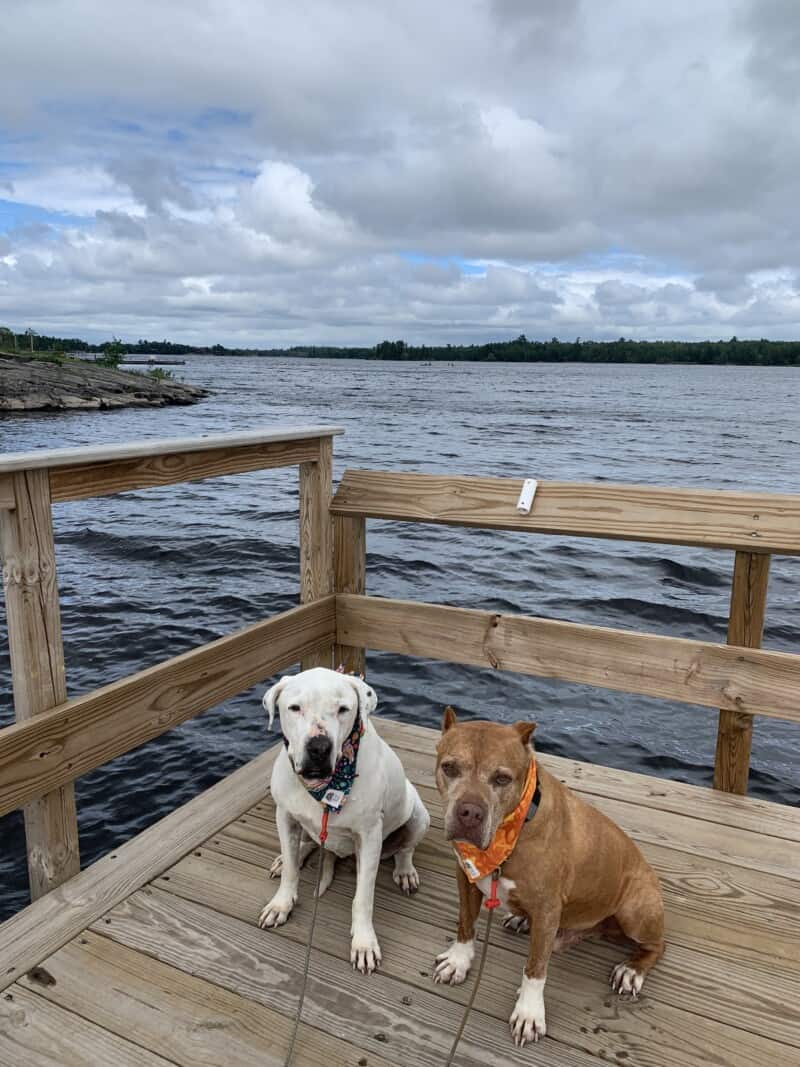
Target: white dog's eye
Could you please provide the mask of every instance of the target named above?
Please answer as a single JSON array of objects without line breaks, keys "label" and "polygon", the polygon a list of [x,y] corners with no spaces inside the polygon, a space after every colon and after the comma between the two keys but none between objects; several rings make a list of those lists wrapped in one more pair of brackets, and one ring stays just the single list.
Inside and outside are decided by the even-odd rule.
[{"label": "white dog's eye", "polygon": [[295,704],[288,706],[288,710],[294,712],[300,712],[301,710],[300,706],[296,704]]},{"label": "white dog's eye", "polygon": [[346,713],[350,710],[348,706],[344,705],[340,705],[338,709],[338,714],[342,715]]}]

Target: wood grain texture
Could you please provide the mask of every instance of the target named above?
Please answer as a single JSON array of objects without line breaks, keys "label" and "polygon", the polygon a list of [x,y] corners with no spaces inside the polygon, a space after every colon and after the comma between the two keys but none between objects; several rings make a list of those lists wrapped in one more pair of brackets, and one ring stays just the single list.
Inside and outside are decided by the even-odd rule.
[{"label": "wood grain texture", "polygon": [[697,704],[800,722],[800,656],[578,624],[412,602],[344,594],[337,597],[337,641],[342,644],[361,645],[378,650],[530,674]]},{"label": "wood grain texture", "polygon": [[133,1043],[121,1039],[108,1031],[64,1010],[28,989],[15,985],[0,1001],[0,1064],[4,1067],[112,1067],[170,1067],[170,1061]]},{"label": "wood grain texture", "polygon": [[[47,470],[39,470],[12,474],[15,499],[14,511],[0,510],[0,538],[15,714],[19,729],[37,725],[44,713],[67,699],[54,543]],[[76,874],[80,868],[78,834],[74,789],[70,781],[42,791],[24,810],[30,893],[33,901]]]},{"label": "wood grain texture", "polygon": [[[335,514],[556,534],[792,554],[800,554],[800,496],[678,489],[638,486],[540,481],[531,514],[520,516],[515,507],[524,480],[356,470],[346,470],[331,506]],[[530,476],[537,477],[541,473],[531,469]]]},{"label": "wood grain texture", "polygon": [[[218,1067],[225,1064],[240,1067],[281,1067],[290,1036],[291,1019],[264,1003],[238,995],[216,982],[191,974],[153,958],[153,954],[135,950],[89,930],[45,960],[44,968],[54,982],[44,985],[24,976],[20,984],[27,988],[36,988],[40,996],[70,1012],[74,1016],[81,1016],[113,1034],[152,1049],[181,1067]],[[357,1059],[355,1048],[329,1034],[322,1062],[331,1067],[346,1067]],[[301,1055],[296,1062],[310,1065],[312,1061],[306,1042],[310,1027],[304,1027],[299,1039]],[[322,1036],[317,1030],[315,1043],[319,1051]]]},{"label": "wood grain texture", "polygon": [[[299,470],[299,536],[300,558],[300,602],[306,605],[333,592],[333,529],[329,510],[332,490],[332,438],[320,440],[318,459],[314,462],[301,463]],[[313,652],[303,657],[301,664],[303,670],[319,666],[332,667],[333,646],[333,642],[329,648]]]},{"label": "wood grain texture", "polygon": [[277,751],[274,747],[162,819],[55,890],[26,908],[0,926],[0,990],[4,989],[83,930],[121,900],[170,867],[209,836],[253,806],[266,794],[272,767]]},{"label": "wood grain texture", "polygon": [[80,466],[135,458],[154,457],[170,454],[311,439],[336,436],[344,432],[340,426],[320,425],[273,427],[253,431],[166,439],[150,438],[116,444],[106,444],[56,449],[39,449],[28,452],[0,453],[0,474],[44,468],[50,469]]},{"label": "wood grain texture", "polygon": [[142,744],[291,665],[312,652],[331,647],[335,631],[333,596],[283,613],[75,699],[25,723],[17,724],[0,731],[0,814],[4,814]]},{"label": "wood grain texture", "polygon": [[[352,971],[349,960],[346,908],[340,898],[319,923],[320,945],[313,953],[303,1018],[330,1037],[332,1056],[340,1040],[357,1046],[352,1065],[365,1057],[371,1066],[373,1058],[416,1067],[441,1067],[458,1021],[460,1008],[451,998],[442,997],[429,978],[409,987],[404,976],[382,970],[367,978]],[[205,979],[226,990],[290,1016],[295,1009],[304,952],[303,937],[308,924],[288,937],[255,928],[255,921],[245,922],[158,890],[145,890],[110,913],[95,929],[104,936]],[[501,1020],[484,1012],[478,1003],[457,1062],[462,1067],[517,1065],[527,1067],[531,1053],[515,1049],[508,1035],[507,1015]],[[594,1061],[585,1053],[548,1038],[544,1046],[553,1067],[586,1067]],[[228,873],[235,878],[243,867],[249,890],[256,875],[264,892],[264,871],[235,864]],[[418,971],[428,969],[431,946],[416,962]],[[241,901],[239,887],[232,884],[230,897]],[[508,988],[519,977],[516,969],[507,976]]]},{"label": "wood grain texture", "polygon": [[[333,520],[334,542],[334,592],[339,593],[365,594],[366,578],[366,522],[364,518],[336,515]],[[347,671],[361,674],[365,673],[365,649],[337,643],[334,649],[334,662],[337,667],[342,663]]]},{"label": "wood grain texture", "polygon": [[319,453],[320,438],[211,448],[201,451],[176,452],[53,468],[50,472],[50,482],[53,501],[58,502],[108,495],[128,491],[304,463],[316,458]]},{"label": "wood grain texture", "polygon": [[[737,551],[735,557],[728,630],[728,645],[756,648],[761,646],[766,608],[770,561],[771,556]],[[715,760],[714,783],[715,789],[742,795],[747,793],[752,742],[753,717],[738,710],[720,709]]]},{"label": "wood grain texture", "polygon": [[15,506],[15,499],[13,477],[7,474],[2,474],[0,477],[0,510],[5,509],[13,509]]}]

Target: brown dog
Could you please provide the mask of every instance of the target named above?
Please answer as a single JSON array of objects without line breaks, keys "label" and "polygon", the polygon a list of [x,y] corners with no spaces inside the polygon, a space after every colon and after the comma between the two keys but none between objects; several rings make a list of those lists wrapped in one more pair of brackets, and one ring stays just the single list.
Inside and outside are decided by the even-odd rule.
[{"label": "brown dog", "polygon": [[[538,786],[536,798],[511,854],[505,859],[497,886],[500,900],[510,912],[505,924],[515,930],[530,930],[530,945],[518,998],[509,1022],[516,1045],[537,1040],[546,1033],[543,993],[550,953],[593,933],[625,937],[637,944],[631,958],[614,967],[610,982],[616,991],[638,995],[646,976],[665,950],[663,904],[657,876],[632,840],[606,816],[582,800],[543,769],[537,768]],[[448,840],[469,845],[494,864],[493,842],[502,820],[526,804],[521,799],[534,757],[530,739],[536,723],[502,724],[480,721],[457,724],[454,709],[446,708],[437,754],[436,783],[445,802],[445,832]],[[484,896],[490,893],[491,875],[478,878],[479,869],[465,861],[473,880],[458,866],[459,910],[457,940],[437,958],[434,981],[455,984],[465,981],[474,955],[474,927]]]}]

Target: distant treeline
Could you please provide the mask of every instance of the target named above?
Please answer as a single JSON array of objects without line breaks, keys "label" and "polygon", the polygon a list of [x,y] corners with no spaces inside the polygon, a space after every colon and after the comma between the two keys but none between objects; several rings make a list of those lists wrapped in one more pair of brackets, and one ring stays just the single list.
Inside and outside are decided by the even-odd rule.
[{"label": "distant treeline", "polygon": [[[100,353],[177,356],[190,355],[240,356],[439,361],[558,362],[769,365],[800,366],[800,341],[779,341],[731,338],[727,340],[686,341],[645,341],[622,338],[612,341],[574,340],[528,340],[524,334],[513,340],[473,345],[410,345],[401,340],[381,342],[371,347],[298,346],[287,348],[229,348],[221,345],[195,346],[166,341],[140,340],[133,344],[116,339],[96,345],[76,338],[59,338],[27,331],[16,338],[18,350]],[[0,331],[1,348],[9,346]]]}]

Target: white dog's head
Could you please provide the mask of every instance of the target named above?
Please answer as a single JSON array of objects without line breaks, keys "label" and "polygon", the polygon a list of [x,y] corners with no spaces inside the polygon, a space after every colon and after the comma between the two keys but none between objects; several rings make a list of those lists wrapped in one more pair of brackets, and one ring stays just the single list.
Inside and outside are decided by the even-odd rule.
[{"label": "white dog's head", "polygon": [[301,777],[311,780],[325,779],[331,775],[346,741],[352,730],[359,710],[364,721],[378,704],[374,690],[359,678],[324,668],[314,668],[292,676],[285,676],[268,690],[263,699],[263,705],[268,713],[271,727],[277,711],[283,734],[288,742],[287,752],[293,767]]}]

